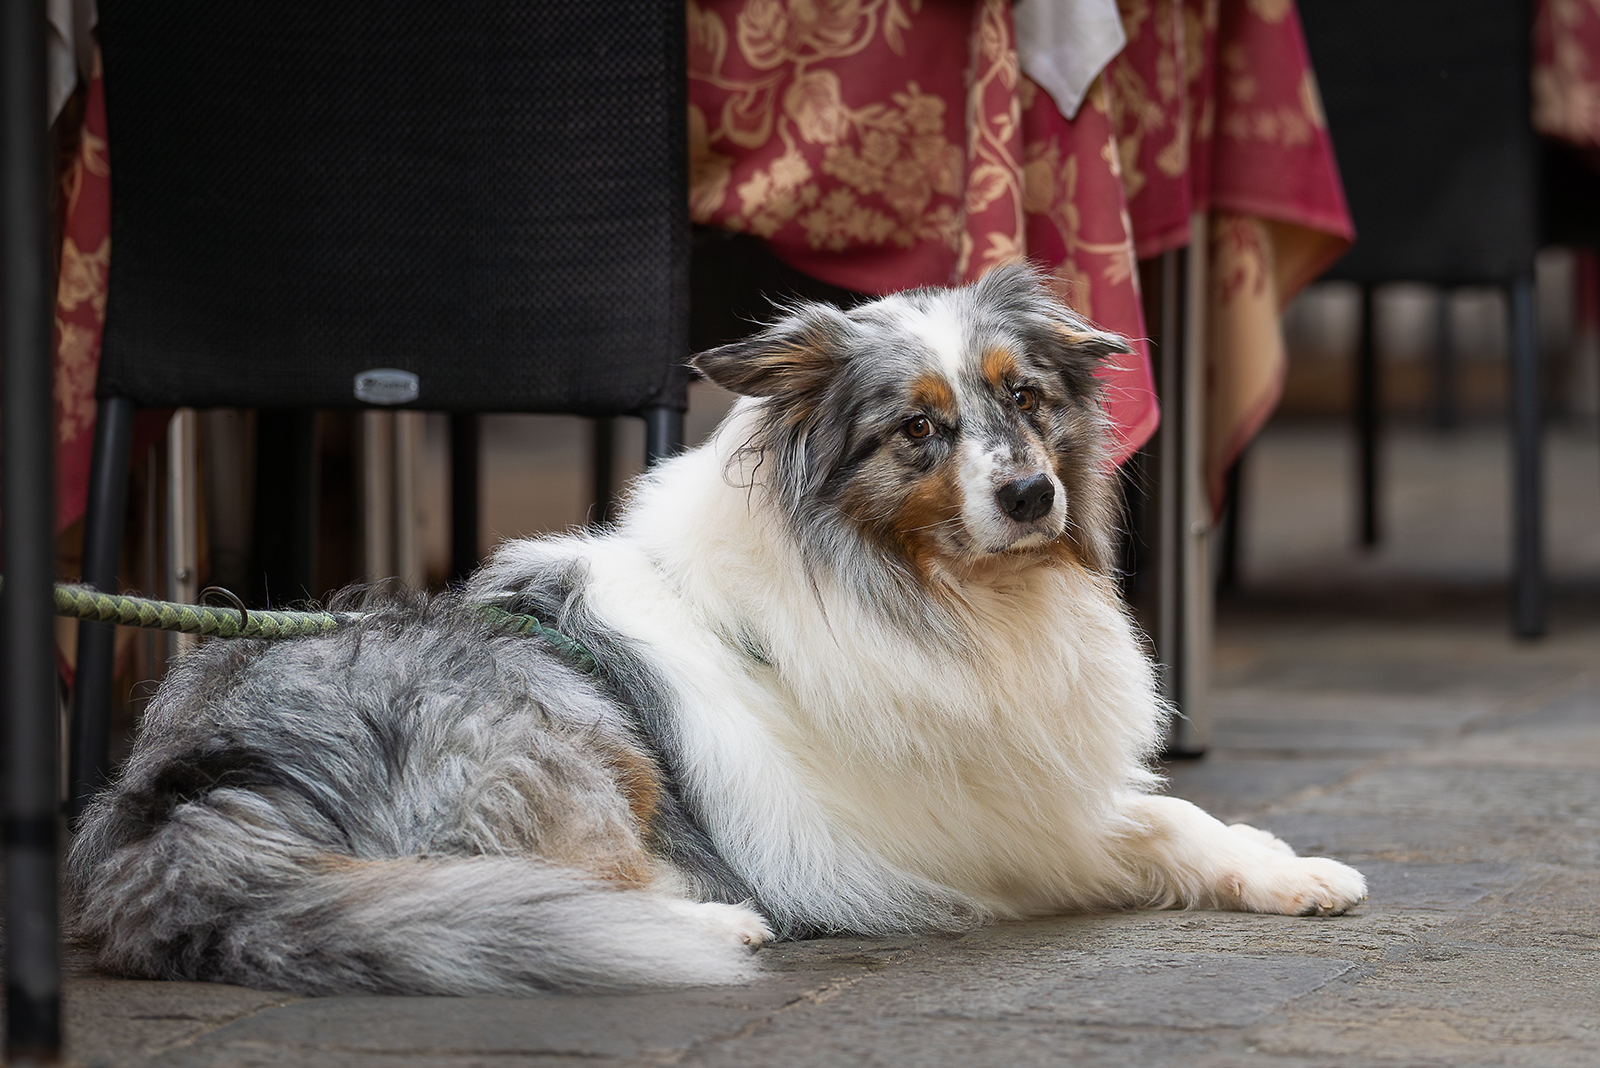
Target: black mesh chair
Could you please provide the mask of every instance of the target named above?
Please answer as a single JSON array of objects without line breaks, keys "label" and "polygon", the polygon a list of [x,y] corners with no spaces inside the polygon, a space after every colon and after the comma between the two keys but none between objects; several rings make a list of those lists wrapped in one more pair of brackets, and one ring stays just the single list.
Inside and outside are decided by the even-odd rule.
[{"label": "black mesh chair", "polygon": [[1449,286],[1486,283],[1509,292],[1514,470],[1513,630],[1522,637],[1543,634],[1546,614],[1541,542],[1539,366],[1534,314],[1533,267],[1541,236],[1540,146],[1530,123],[1530,11],[1525,3],[1498,0],[1416,0],[1402,5],[1375,0],[1300,0],[1300,10],[1358,236],[1354,249],[1326,275],[1359,283],[1363,294],[1358,387],[1362,540],[1369,545],[1378,541],[1378,376],[1372,312],[1374,286],[1403,279]]},{"label": "black mesh chair", "polygon": [[[284,413],[378,405],[459,412],[453,442],[470,449],[473,412],[546,412],[645,417],[648,460],[678,446],[686,400],[688,261],[683,9],[653,0],[623,2],[479,0],[462,5],[363,2],[238,5],[188,0],[157,4],[101,0],[100,27],[114,174],[113,257],[99,388],[100,413],[85,546],[85,581],[114,590],[132,413],[136,406],[248,407]],[[73,791],[79,803],[105,775],[113,628],[83,624],[73,731]],[[454,510],[458,519],[477,516],[475,479],[456,478]],[[264,445],[306,455],[294,415],[275,421],[284,439]]]}]

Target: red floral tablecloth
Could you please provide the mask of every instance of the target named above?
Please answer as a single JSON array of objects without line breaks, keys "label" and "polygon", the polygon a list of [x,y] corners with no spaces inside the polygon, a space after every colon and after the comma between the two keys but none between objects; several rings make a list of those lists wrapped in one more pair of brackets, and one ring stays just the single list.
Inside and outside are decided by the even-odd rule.
[{"label": "red floral tablecloth", "polygon": [[1354,233],[1293,0],[1119,0],[1129,44],[1105,71],[1134,242],[1141,259],[1190,244],[1193,213],[1207,213],[1207,273],[1205,473],[1213,508],[1221,508],[1226,471],[1277,406],[1287,365],[1278,314],[1290,298],[1348,248]]},{"label": "red floral tablecloth", "polygon": [[[790,265],[833,284],[872,293],[973,280],[993,266],[1031,255],[1051,270],[1067,300],[1102,325],[1136,339],[1144,337],[1135,266],[1105,93],[1097,87],[1074,123],[1064,120],[1049,97],[1019,73],[1009,0],[964,3],[905,0],[689,0],[691,211],[695,221],[759,235]],[[1157,418],[1147,356],[1140,350],[1107,367],[1107,399],[1125,456],[1150,436]]]},{"label": "red floral tablecloth", "polygon": [[110,246],[110,194],[104,97],[98,62],[88,88],[76,157],[63,177],[61,195],[63,218],[54,337],[54,396],[57,457],[56,529],[59,533],[84,515],[96,413],[95,390],[106,307]]},{"label": "red floral tablecloth", "polygon": [[1119,432],[1119,460],[1147,440],[1157,423],[1134,260],[1189,244],[1194,212],[1211,212],[1207,471],[1218,499],[1223,471],[1277,402],[1284,362],[1277,312],[1294,293],[1347,247],[1353,235],[1293,0],[1120,0],[1128,46],[1105,71],[1072,121],[1018,67],[1008,0],[939,3],[914,0],[689,0],[692,216],[699,222],[757,234],[797,269],[841,286],[874,293],[970,280],[997,264],[1028,256],[1050,272],[1065,300],[1098,323],[1134,339],[1136,352],[1105,369],[1108,410]]},{"label": "red floral tablecloth", "polygon": [[1600,148],[1600,8],[1591,0],[1538,0],[1533,30],[1533,122],[1538,131],[1588,149]]},{"label": "red floral tablecloth", "polygon": [[[1106,70],[1127,199],[1140,258],[1188,244],[1190,211],[1208,210],[1273,219],[1324,235],[1299,274],[1312,276],[1348,247],[1353,231],[1298,17],[1291,0],[1121,0],[1128,45]],[[1296,289],[1307,277],[1291,277]]]},{"label": "red floral tablecloth", "polygon": [[1121,0],[1129,46],[1108,68],[1136,243],[1142,257],[1189,243],[1189,212],[1207,215],[1206,425],[1204,466],[1211,502],[1220,509],[1225,472],[1277,406],[1287,365],[1278,314],[1289,299],[1347,249],[1354,235],[1306,46],[1292,0]]}]

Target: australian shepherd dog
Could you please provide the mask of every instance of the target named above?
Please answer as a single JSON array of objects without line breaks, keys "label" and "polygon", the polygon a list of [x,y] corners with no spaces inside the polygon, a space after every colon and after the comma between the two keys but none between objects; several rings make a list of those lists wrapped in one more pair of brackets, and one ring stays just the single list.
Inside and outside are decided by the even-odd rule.
[{"label": "australian shepherd dog", "polygon": [[[1188,907],[1336,915],[1364,900],[1363,876],[1335,860],[1300,857],[1268,832],[1222,822],[1159,790],[1151,764],[1169,717],[1111,571],[1114,501],[1095,367],[1127,346],[1056,303],[1035,273],[1014,266],[967,288],[901,293],[849,310],[793,305],[758,336],[699,355],[694,366],[741,398],[710,441],[649,471],[614,529],[508,542],[460,592],[366,599],[357,622],[321,638],[209,642],[175,664],[149,707],[130,760],[84,818],[69,858],[76,926],[106,968],[126,975],[223,981],[292,991],[475,994],[734,982],[754,974],[752,949],[774,938],[937,931],[1083,909]],[[512,633],[484,616],[486,604],[532,617],[566,638]]]}]

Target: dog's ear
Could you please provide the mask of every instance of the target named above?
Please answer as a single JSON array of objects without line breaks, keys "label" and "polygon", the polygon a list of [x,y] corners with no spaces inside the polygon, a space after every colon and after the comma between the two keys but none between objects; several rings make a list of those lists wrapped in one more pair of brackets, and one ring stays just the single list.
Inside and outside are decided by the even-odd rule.
[{"label": "dog's ear", "polygon": [[1108,356],[1137,351],[1132,342],[1119,335],[1101,330],[1069,308],[1056,293],[1048,278],[1036,269],[1021,263],[997,267],[980,281],[980,302],[1003,310],[1003,315],[1014,324],[1025,324],[1028,345],[1058,371],[1070,392],[1076,397],[1092,397],[1099,390],[1095,372]]},{"label": "dog's ear", "polygon": [[845,314],[828,305],[806,303],[787,308],[784,317],[753,336],[700,353],[691,359],[691,364],[714,383],[742,396],[795,399],[820,392],[834,376],[852,327]]},{"label": "dog's ear", "polygon": [[1096,395],[1101,387],[1095,373],[1108,357],[1137,351],[1132,342],[1119,335],[1099,330],[1061,304],[1051,301],[1050,328],[1045,348],[1074,396],[1085,397]]}]

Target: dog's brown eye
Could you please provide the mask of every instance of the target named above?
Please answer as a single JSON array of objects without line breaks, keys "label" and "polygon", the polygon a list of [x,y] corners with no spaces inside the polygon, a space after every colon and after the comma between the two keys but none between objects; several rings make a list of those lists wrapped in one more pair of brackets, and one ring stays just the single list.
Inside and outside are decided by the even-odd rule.
[{"label": "dog's brown eye", "polygon": [[1020,411],[1032,411],[1037,405],[1037,399],[1035,394],[1031,389],[1021,388],[1012,391],[1012,399]]},{"label": "dog's brown eye", "polygon": [[929,437],[933,432],[934,428],[932,422],[924,416],[919,416],[911,419],[904,425],[904,431],[908,437],[915,439],[923,439]]}]

